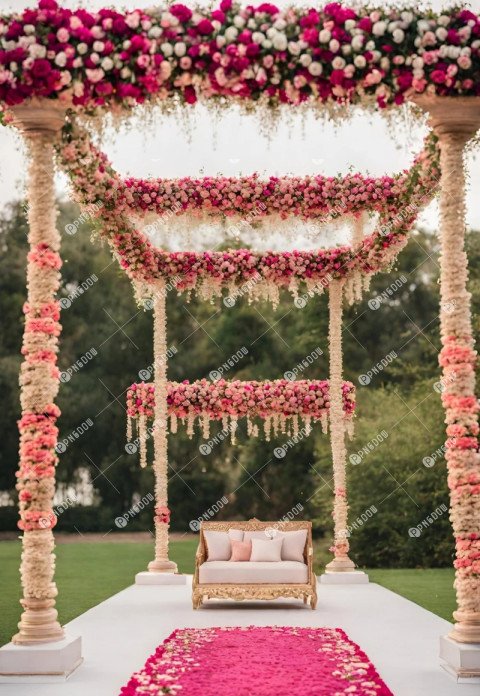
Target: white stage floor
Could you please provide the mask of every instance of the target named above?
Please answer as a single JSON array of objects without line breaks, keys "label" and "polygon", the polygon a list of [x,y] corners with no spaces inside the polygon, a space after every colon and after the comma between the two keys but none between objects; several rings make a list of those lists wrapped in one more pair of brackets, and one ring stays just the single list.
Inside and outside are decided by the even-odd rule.
[{"label": "white stage floor", "polygon": [[75,619],[67,627],[69,635],[80,634],[82,638],[84,662],[66,682],[53,684],[0,685],[0,696],[117,696],[132,673],[141,667],[157,645],[176,628],[227,625],[284,625],[340,627],[365,651],[395,696],[480,696],[479,684],[459,684],[439,666],[439,637],[448,633],[451,624],[377,584],[353,585],[319,585],[317,611],[292,601],[239,603],[214,601],[198,611],[192,611],[190,599],[190,582],[185,586],[131,586]]}]

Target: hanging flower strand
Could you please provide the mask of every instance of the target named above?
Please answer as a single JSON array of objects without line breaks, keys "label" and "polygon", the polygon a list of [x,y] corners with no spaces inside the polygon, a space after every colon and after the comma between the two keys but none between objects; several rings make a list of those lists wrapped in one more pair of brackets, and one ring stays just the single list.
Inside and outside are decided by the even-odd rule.
[{"label": "hanging flower strand", "polygon": [[[133,227],[128,217],[127,187],[111,167],[106,157],[93,146],[85,129],[75,124],[64,130],[64,145],[59,148],[60,162],[70,177],[78,201],[92,216],[97,217],[98,234],[108,241],[121,266],[144,293],[152,293],[152,286],[160,279],[169,280],[178,291],[196,290],[203,298],[211,298],[227,289],[230,293],[240,286],[251,299],[266,298],[277,304],[279,288],[288,289],[296,296],[300,289],[321,293],[334,278],[346,278],[346,295],[351,299],[358,294],[358,277],[368,277],[389,266],[408,240],[408,234],[420,210],[430,201],[436,190],[439,174],[436,139],[431,135],[409,171],[393,178],[382,177],[383,184],[359,177],[329,180],[319,177],[324,192],[312,206],[304,205],[305,215],[335,210],[342,201],[346,214],[356,214],[371,207],[380,211],[380,220],[376,230],[353,246],[348,245],[315,251],[269,252],[256,253],[244,248],[218,252],[167,252],[154,247],[146,235]],[[391,197],[393,191],[397,200],[397,207],[393,210]],[[205,182],[205,191],[210,187]]]},{"label": "hanging flower strand", "polygon": [[[287,425],[291,426],[293,435],[298,434],[298,420],[302,419],[307,432],[311,431],[311,423],[318,421],[326,427],[330,405],[329,384],[327,380],[301,380],[297,381],[281,380],[258,382],[220,380],[213,382],[203,379],[191,383],[187,380],[181,383],[168,382],[167,395],[168,415],[170,419],[170,432],[176,432],[177,418],[186,424],[188,435],[193,436],[194,421],[198,421],[205,439],[209,434],[209,424],[211,420],[221,421],[224,428],[232,431],[232,440],[238,419],[245,418],[251,423],[248,429],[250,435],[258,435],[258,430],[251,419],[259,418],[263,420],[266,439],[272,434],[286,433]],[[127,392],[127,418],[138,423],[140,441],[146,436],[148,422],[152,423],[155,417],[155,389],[153,384],[143,382],[131,385]],[[342,388],[344,421],[352,425],[355,408],[355,389],[352,383],[344,382]]]}]

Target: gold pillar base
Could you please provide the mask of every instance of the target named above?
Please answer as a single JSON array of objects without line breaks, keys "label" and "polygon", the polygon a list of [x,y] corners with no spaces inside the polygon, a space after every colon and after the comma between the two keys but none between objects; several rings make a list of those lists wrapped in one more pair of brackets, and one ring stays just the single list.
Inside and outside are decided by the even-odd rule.
[{"label": "gold pillar base", "polygon": [[148,564],[148,571],[154,573],[178,573],[178,568],[176,563],[167,559],[165,560],[155,559]]},{"label": "gold pillar base", "polygon": [[454,611],[453,616],[455,622],[453,630],[449,633],[449,637],[458,642],[465,643],[480,643],[480,612],[468,612]]},{"label": "gold pillar base", "polygon": [[39,599],[27,598],[20,601],[25,610],[18,624],[19,632],[12,637],[12,642],[17,645],[32,645],[52,642],[63,640],[65,636],[64,631],[57,619],[58,613],[55,608],[55,601],[52,599]]},{"label": "gold pillar base", "polygon": [[336,557],[330,562],[326,566],[326,571],[331,572],[350,572],[355,570],[355,565],[353,561],[346,555]]}]

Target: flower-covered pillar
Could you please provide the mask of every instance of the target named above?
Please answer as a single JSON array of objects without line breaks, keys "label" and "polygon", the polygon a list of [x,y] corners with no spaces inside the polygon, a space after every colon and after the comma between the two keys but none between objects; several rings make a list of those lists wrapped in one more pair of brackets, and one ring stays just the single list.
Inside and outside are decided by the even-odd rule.
[{"label": "flower-covered pillar", "polygon": [[[456,623],[449,637],[460,643],[480,643],[480,460],[478,452],[478,401],[475,395],[475,376],[474,369],[476,358],[472,333],[470,294],[467,290],[468,260],[464,247],[465,227],[465,194],[464,149],[467,141],[473,137],[480,126],[480,99],[474,98],[421,97],[414,100],[430,114],[430,123],[438,136],[441,154],[440,231],[441,246],[440,265],[440,292],[441,296],[440,317],[442,347],[439,360],[443,369],[442,384],[442,402],[445,409],[447,429],[446,455],[450,493],[450,517],[456,542],[455,581],[457,608],[453,615]],[[480,675],[480,657],[476,674]]]},{"label": "flower-covered pillar", "polygon": [[329,573],[354,571],[354,562],[348,556],[349,547],[348,536],[348,507],[346,489],[346,458],[345,427],[343,410],[342,343],[342,313],[344,280],[333,280],[329,287],[329,339],[330,373],[329,391],[330,395],[330,435],[333,467],[334,489],[334,505],[333,509],[334,531],[334,543],[333,547],[334,559],[325,567]]},{"label": "flower-covered pillar", "polygon": [[168,558],[170,511],[168,507],[168,459],[167,398],[168,392],[167,375],[166,296],[167,292],[164,280],[159,280],[155,288],[154,301],[154,369],[155,407],[153,427],[154,458],[153,465],[155,481],[155,559],[148,564],[148,573],[139,573],[136,577],[136,582],[141,584],[151,582],[156,580],[145,576],[177,573],[177,565]]},{"label": "flower-covered pillar", "polygon": [[28,188],[29,251],[27,265],[27,281],[28,293],[24,311],[26,316],[22,352],[24,358],[20,374],[20,393],[22,416],[19,422],[20,438],[20,461],[17,473],[20,517],[19,526],[23,531],[22,543],[21,576],[23,591],[22,605],[24,609],[19,625],[19,631],[12,639],[15,644],[26,645],[63,640],[64,632],[58,621],[55,606],[57,591],[54,579],[55,565],[53,527],[57,519],[52,509],[55,486],[55,468],[58,458],[55,450],[58,432],[56,420],[60,412],[54,402],[59,388],[59,372],[56,365],[58,345],[60,305],[55,298],[60,284],[60,235],[56,227],[56,215],[54,183],[54,153],[53,144],[64,122],[65,109],[46,100],[15,107],[13,111],[13,122],[23,134],[27,143],[30,157]]}]

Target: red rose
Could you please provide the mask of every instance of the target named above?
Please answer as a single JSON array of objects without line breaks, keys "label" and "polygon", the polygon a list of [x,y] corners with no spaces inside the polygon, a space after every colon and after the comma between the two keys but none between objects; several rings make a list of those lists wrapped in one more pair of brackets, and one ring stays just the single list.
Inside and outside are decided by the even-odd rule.
[{"label": "red rose", "polygon": [[399,88],[403,91],[407,90],[412,84],[413,77],[412,73],[408,72],[401,74],[397,77],[397,81]]},{"label": "red rose", "polygon": [[232,6],[232,0],[222,0],[220,4],[220,8],[223,12],[227,12]]},{"label": "red rose", "polygon": [[223,24],[224,23],[226,18],[225,13],[219,10],[214,10],[211,14],[212,20],[214,20],[218,21]]},{"label": "red rose", "polygon": [[112,32],[116,35],[122,35],[128,32],[129,29],[128,26],[122,17],[118,17],[113,20],[112,27]]},{"label": "red rose", "polygon": [[362,29],[362,30],[367,33],[371,33],[370,32],[372,28],[372,22],[369,17],[364,17],[359,20],[358,24],[358,28]]},{"label": "red rose", "polygon": [[431,78],[433,82],[437,84],[441,84],[445,83],[446,79],[446,74],[441,70],[433,70],[431,74]]},{"label": "red rose", "polygon": [[180,22],[184,23],[189,21],[192,17],[192,13],[189,8],[182,4],[175,4],[170,7],[170,11]]},{"label": "red rose", "polygon": [[275,15],[279,13],[279,8],[271,4],[267,3],[262,3],[256,10],[256,12],[261,13],[261,12],[272,15]]},{"label": "red rose", "polygon": [[40,0],[38,4],[39,8],[39,9],[46,10],[54,10],[58,9],[58,5],[56,1],[54,0]]},{"label": "red rose", "polygon": [[187,86],[184,91],[184,95],[185,101],[189,104],[195,104],[197,100],[197,98],[195,90],[192,86]]},{"label": "red rose", "polygon": [[330,77],[330,82],[335,85],[342,85],[345,76],[343,70],[333,70]]},{"label": "red rose", "polygon": [[197,24],[197,29],[200,35],[206,36],[212,34],[214,30],[213,24],[207,19],[203,19]]},{"label": "red rose", "polygon": [[48,60],[44,59],[36,59],[33,64],[31,71],[34,76],[40,78],[46,77],[50,73],[52,69],[50,64]]}]

